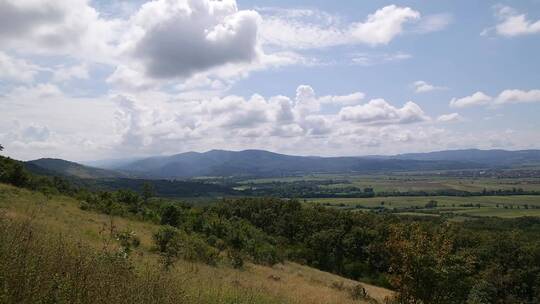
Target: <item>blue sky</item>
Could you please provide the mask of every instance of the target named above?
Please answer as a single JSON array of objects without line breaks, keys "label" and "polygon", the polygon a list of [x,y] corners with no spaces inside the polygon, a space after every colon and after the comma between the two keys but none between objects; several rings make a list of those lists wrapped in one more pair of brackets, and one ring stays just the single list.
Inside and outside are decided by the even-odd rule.
[{"label": "blue sky", "polygon": [[18,158],[58,157],[77,160],[143,156],[215,149],[264,149],[285,153],[305,155],[349,155],[388,154],[464,148],[540,149],[540,1],[247,1],[173,0],[139,1],[58,0],[54,1],[0,0],[0,123],[0,143],[6,147],[5,154]]}]

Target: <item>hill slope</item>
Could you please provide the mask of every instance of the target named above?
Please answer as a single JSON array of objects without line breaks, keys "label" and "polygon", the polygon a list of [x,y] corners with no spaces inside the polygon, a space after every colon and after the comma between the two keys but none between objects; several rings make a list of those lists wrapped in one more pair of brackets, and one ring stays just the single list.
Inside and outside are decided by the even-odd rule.
[{"label": "hill slope", "polygon": [[[177,285],[182,288],[187,300],[186,304],[220,303],[224,304],[245,303],[338,304],[368,303],[361,300],[353,300],[346,289],[361,283],[308,267],[292,263],[287,263],[271,267],[249,264],[243,271],[223,266],[215,267],[197,263],[180,261],[167,274],[180,281]],[[0,183],[0,221],[6,218],[30,222],[40,227],[35,231],[43,231],[57,241],[59,235],[68,236],[63,246],[68,246],[70,241],[78,248],[83,244],[99,250],[109,243],[108,232],[113,227],[118,231],[124,231],[128,229],[139,237],[141,244],[131,256],[137,268],[157,267],[156,261],[159,257],[152,249],[152,234],[160,228],[155,224],[80,210],[77,200],[64,196],[52,196],[49,200],[42,194]],[[385,297],[392,295],[392,291],[362,283],[368,294],[382,304]],[[48,248],[47,252],[53,249]]]},{"label": "hill slope", "polygon": [[217,150],[213,150],[203,153],[191,152],[161,157],[153,157],[133,162],[123,166],[119,169],[155,178],[182,178],[200,176],[283,176],[297,174],[322,173],[370,172],[385,171],[453,169],[463,169],[477,167],[476,163],[440,160],[434,161],[399,159],[380,159],[357,157],[328,157],[294,156],[281,154],[260,150],[229,151]]},{"label": "hill slope", "polygon": [[26,168],[30,171],[37,174],[49,175],[53,172],[61,175],[86,179],[107,178],[113,178],[126,177],[125,174],[114,171],[91,167],[60,159],[46,158],[39,159],[26,162]]}]

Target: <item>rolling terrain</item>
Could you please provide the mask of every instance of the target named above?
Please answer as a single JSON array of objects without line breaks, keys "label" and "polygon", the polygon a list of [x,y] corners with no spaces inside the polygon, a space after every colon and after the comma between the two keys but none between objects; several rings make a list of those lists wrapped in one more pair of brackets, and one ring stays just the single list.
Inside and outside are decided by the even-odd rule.
[{"label": "rolling terrain", "polygon": [[112,178],[119,178],[128,177],[127,175],[116,171],[98,168],[82,165],[78,163],[60,159],[46,158],[36,159],[25,163],[28,170],[35,173],[49,175],[52,173],[60,175],[85,179]]},{"label": "rolling terrain", "polygon": [[[288,262],[271,267],[252,264],[247,265],[242,271],[223,265],[213,266],[185,261],[179,261],[176,266],[164,275],[169,276],[178,284],[173,288],[180,288],[184,303],[250,303],[332,304],[346,303],[383,303],[384,298],[392,296],[392,292],[386,289],[362,283],[294,263]],[[100,251],[105,246],[112,246],[111,250],[117,250],[117,245],[108,237],[108,231],[112,229],[119,231],[129,230],[140,239],[140,246],[131,254],[136,270],[142,272],[149,267],[159,268],[157,262],[159,255],[153,250],[152,234],[158,230],[159,225],[120,217],[112,217],[108,215],[81,210],[79,202],[71,197],[56,195],[48,198],[40,193],[18,188],[0,183],[0,224],[9,219],[24,223],[31,223],[43,233],[53,236],[50,242],[55,243],[61,235],[65,239],[63,246],[88,246],[92,250]],[[353,299],[349,293],[350,288],[361,284],[375,302]]]},{"label": "rolling terrain", "polygon": [[166,156],[158,156],[132,160],[118,160],[102,161],[95,164],[105,169],[116,170],[150,178],[190,178],[204,176],[214,177],[218,176],[225,177],[235,176],[252,177],[278,177],[327,173],[345,173],[370,174],[383,172],[408,171],[453,170],[505,168],[528,165],[533,166],[540,164],[540,151],[536,150],[511,151],[499,150],[484,150],[471,149],[467,150],[456,150],[422,153],[403,154],[390,156],[363,156],[335,157],[299,156],[287,155],[261,150],[228,151],[222,150],[213,150],[201,153],[197,152],[189,152]]},{"label": "rolling terrain", "polygon": [[202,176],[237,176],[270,177],[286,176],[315,173],[336,173],[359,172],[368,173],[373,172],[396,171],[435,170],[466,169],[482,167],[477,163],[463,161],[392,159],[382,159],[363,157],[332,157],[294,156],[258,150],[230,151],[213,150],[203,153],[191,152],[183,153],[170,156],[152,157],[125,164],[115,169],[154,178],[186,178]]}]

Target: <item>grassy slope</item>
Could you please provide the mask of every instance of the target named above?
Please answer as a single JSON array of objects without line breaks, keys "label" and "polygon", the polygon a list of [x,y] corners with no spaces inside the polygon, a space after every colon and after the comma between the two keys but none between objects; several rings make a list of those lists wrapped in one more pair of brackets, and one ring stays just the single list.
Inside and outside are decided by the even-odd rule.
[{"label": "grassy slope", "polygon": [[[353,286],[360,283],[293,263],[278,265],[273,268],[255,265],[248,265],[245,270],[235,270],[224,266],[212,267],[205,265],[180,262],[173,271],[186,282],[188,296],[194,299],[193,303],[225,303],[216,299],[233,299],[233,303],[293,303],[297,304],[310,303],[363,303],[351,299],[346,289],[336,288],[336,286]],[[111,225],[111,218],[105,215],[80,210],[78,202],[71,198],[62,196],[56,196],[48,200],[42,194],[0,184],[0,211],[10,218],[31,219],[36,224],[44,227],[51,232],[69,236],[98,249],[107,242],[107,231]],[[156,225],[120,218],[112,218],[112,224],[119,230],[128,228],[136,233],[141,239],[141,246],[133,256],[138,266],[154,264],[158,257],[150,251],[152,244],[152,233],[158,229]],[[384,297],[392,295],[390,291],[363,283],[370,296],[381,302]]]}]

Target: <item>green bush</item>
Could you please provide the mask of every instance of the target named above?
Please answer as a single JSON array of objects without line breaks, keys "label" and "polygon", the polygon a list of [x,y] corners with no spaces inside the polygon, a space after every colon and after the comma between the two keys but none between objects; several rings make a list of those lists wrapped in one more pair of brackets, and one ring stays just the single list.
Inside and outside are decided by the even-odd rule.
[{"label": "green bush", "polygon": [[182,231],[170,226],[163,226],[153,236],[157,249],[162,255],[164,264],[166,268],[170,267],[179,257],[189,261],[194,261],[203,262],[210,265],[216,265],[219,255],[219,250],[208,245],[201,237],[194,234],[190,235]]}]

